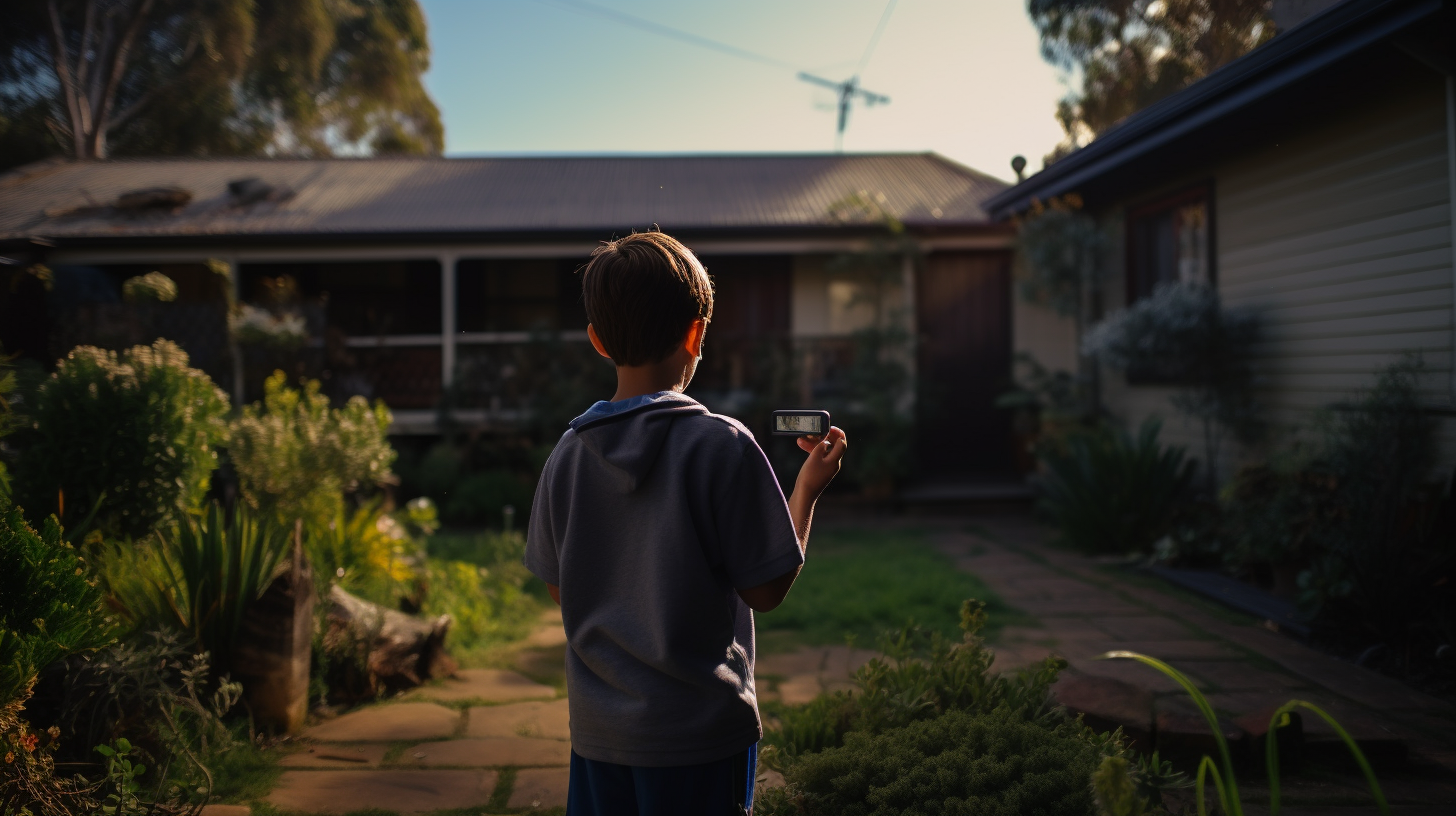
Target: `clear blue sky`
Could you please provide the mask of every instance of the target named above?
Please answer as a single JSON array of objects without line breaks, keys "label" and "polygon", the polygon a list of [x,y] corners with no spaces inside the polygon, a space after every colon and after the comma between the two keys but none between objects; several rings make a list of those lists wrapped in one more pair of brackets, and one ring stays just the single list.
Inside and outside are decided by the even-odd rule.
[{"label": "clear blue sky", "polygon": [[[448,155],[556,153],[830,151],[834,145],[833,94],[797,80],[798,69],[841,81],[855,70],[885,9],[885,0],[424,0],[434,57],[426,83],[443,114]],[[1056,69],[1041,60],[1036,35],[1021,0],[899,0],[861,79],[863,87],[892,97],[889,105],[853,109],[844,145],[846,151],[934,151],[1000,178],[1011,178],[1009,159],[1020,152],[1034,171],[1062,135],[1052,113],[1065,88]],[[753,61],[572,10],[572,3],[594,3],[762,55],[768,61]]]}]

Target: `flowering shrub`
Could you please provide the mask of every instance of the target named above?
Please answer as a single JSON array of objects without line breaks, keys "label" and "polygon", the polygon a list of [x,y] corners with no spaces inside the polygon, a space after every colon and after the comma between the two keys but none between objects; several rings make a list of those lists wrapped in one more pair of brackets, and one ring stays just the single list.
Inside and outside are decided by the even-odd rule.
[{"label": "flowering shrub", "polygon": [[94,525],[109,534],[141,538],[178,513],[201,502],[217,463],[217,446],[226,441],[229,400],[204,372],[190,367],[188,355],[171,341],[159,340],[150,346],[136,346],[120,354],[86,345],[73,350],[41,384],[25,412],[31,424],[17,436],[21,452],[14,481],[17,500],[34,519],[55,512],[76,532],[76,522],[95,511]]},{"label": "flowering shrub", "polygon": [[276,315],[269,310],[246,304],[240,304],[229,317],[229,328],[234,338],[240,343],[289,349],[298,347],[309,339],[304,317],[298,313],[288,312]]},{"label": "flowering shrub", "polygon": [[178,287],[172,279],[157,270],[144,275],[133,277],[123,282],[122,289],[123,297],[128,302],[174,302],[178,295]]},{"label": "flowering shrub", "polygon": [[355,395],[342,409],[333,409],[317,381],[307,381],[302,391],[289,387],[281,370],[266,379],[264,402],[244,407],[232,424],[229,453],[247,504],[272,513],[289,524],[296,518],[327,523],[342,512],[344,494],[387,481],[395,454],[385,435],[393,418],[381,401],[370,406],[364,398]]}]

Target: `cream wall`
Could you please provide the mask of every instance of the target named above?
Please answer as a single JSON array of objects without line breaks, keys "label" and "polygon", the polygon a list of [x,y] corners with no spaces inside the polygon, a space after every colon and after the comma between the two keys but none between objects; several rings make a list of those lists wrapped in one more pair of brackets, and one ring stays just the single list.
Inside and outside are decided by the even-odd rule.
[{"label": "cream wall", "polygon": [[[1344,114],[1300,137],[1264,147],[1212,169],[1217,283],[1226,305],[1254,308],[1262,317],[1264,329],[1255,364],[1260,399],[1283,440],[1293,428],[1306,426],[1313,412],[1374,383],[1375,373],[1410,350],[1421,354],[1429,372],[1423,385],[1428,404],[1445,410],[1453,407],[1453,271],[1444,84],[1432,71],[1429,82]],[[1169,389],[1128,386],[1120,373],[1104,376],[1107,406],[1130,423],[1154,412],[1165,416],[1165,440],[1202,451],[1201,429],[1181,419],[1168,402]],[[1443,470],[1456,463],[1456,421],[1441,421]],[[1124,290],[1120,249],[1109,289],[1108,307],[1120,306]],[[1112,235],[1122,236],[1119,211],[1107,217]],[[1240,452],[1227,450],[1224,473]]]},{"label": "cream wall", "polygon": [[792,289],[791,333],[794,338],[847,337],[857,330],[874,326],[878,320],[887,325],[910,319],[911,315],[906,306],[906,283],[904,270],[894,270],[876,280],[877,276],[865,270],[831,270],[830,255],[804,255],[794,257]]}]

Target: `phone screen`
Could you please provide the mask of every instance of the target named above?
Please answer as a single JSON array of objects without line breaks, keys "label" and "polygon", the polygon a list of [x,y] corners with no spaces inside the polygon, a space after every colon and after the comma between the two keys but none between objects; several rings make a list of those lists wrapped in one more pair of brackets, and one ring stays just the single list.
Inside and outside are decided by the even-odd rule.
[{"label": "phone screen", "polygon": [[823,433],[821,426],[821,417],[813,414],[804,414],[800,415],[779,415],[775,417],[776,431],[796,433],[819,434]]}]

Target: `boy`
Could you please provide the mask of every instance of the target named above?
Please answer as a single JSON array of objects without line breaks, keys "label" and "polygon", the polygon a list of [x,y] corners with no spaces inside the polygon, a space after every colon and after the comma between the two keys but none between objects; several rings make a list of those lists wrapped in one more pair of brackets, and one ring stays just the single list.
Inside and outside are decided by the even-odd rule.
[{"label": "boy", "polygon": [[567,813],[571,816],[714,816],[749,812],[761,729],[756,705],[752,610],[768,611],[781,604],[802,566],[815,501],[838,470],[847,442],[841,429],[798,441],[808,455],[787,502],[754,435],[734,419],[714,414],[682,393],[693,377],[712,310],[712,286],[701,264],[685,246],[661,232],[647,232],[598,247],[582,274],[589,337],[596,350],[616,364],[618,391],[572,422],[546,463],[532,506],[525,563],[560,604],[569,646],[566,655],[572,751]]}]

